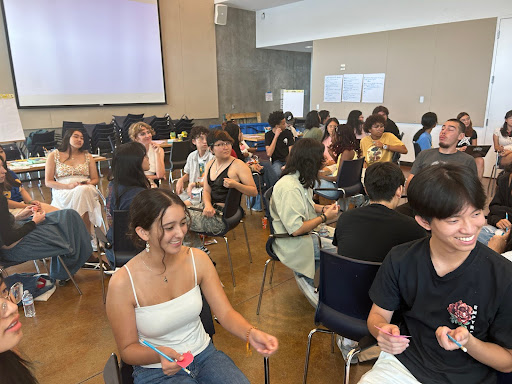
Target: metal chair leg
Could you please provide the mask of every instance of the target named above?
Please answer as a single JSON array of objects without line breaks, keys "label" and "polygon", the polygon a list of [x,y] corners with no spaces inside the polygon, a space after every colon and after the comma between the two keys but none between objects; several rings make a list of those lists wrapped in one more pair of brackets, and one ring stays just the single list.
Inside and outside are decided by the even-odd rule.
[{"label": "metal chair leg", "polygon": [[264,286],[266,278],[267,269],[268,265],[274,259],[270,258],[266,261],[264,268],[262,282],[258,301],[257,310],[256,314],[259,315],[260,308],[262,299],[263,292],[264,290]]},{"label": "metal chair leg", "polygon": [[347,355],[347,359],[345,363],[344,374],[344,378],[343,383],[345,384],[349,384],[350,374],[350,367],[352,358],[360,351],[360,348],[355,348],[351,350],[350,350],[348,354]]},{"label": "metal chair leg", "polygon": [[241,222],[243,226],[246,242],[247,247],[249,256],[250,263],[252,263],[252,256],[250,247],[247,234],[245,223],[242,219]]},{"label": "metal chair leg", "polygon": [[331,353],[334,353],[335,338],[335,334],[336,333],[332,332],[331,339]]},{"label": "metal chair leg", "polygon": [[269,373],[269,357],[264,357],[264,364],[265,380],[265,384],[270,384]]},{"label": "metal chair leg", "polygon": [[37,274],[40,274],[40,270],[36,260],[33,260],[34,264]]},{"label": "metal chair leg", "polygon": [[272,284],[274,271],[275,266],[275,262],[272,264],[270,277],[269,282],[269,284]]},{"label": "metal chair leg", "polygon": [[227,252],[229,264],[231,272],[233,284],[233,287],[236,287],[236,283],[235,278],[230,252],[228,241],[227,237],[224,236],[223,238],[224,238],[226,245]]},{"label": "metal chair leg", "polygon": [[63,261],[60,255],[59,254],[58,258],[63,267],[77,290],[80,296],[82,295],[82,293],[79,287],[71,274],[69,270]]},{"label": "metal chair leg", "polygon": [[308,336],[308,342],[306,354],[305,364],[304,369],[303,384],[306,384],[307,380],[308,367],[309,361],[310,350],[312,337],[316,332],[327,333],[332,333],[332,331],[319,328],[316,328],[311,331]]}]

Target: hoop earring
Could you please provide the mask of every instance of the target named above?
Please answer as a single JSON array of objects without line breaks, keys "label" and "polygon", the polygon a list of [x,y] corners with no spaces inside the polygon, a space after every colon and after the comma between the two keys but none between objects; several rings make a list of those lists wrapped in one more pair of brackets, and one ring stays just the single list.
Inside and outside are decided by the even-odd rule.
[{"label": "hoop earring", "polygon": [[145,251],[149,253],[150,251],[150,246],[149,242],[146,242]]}]

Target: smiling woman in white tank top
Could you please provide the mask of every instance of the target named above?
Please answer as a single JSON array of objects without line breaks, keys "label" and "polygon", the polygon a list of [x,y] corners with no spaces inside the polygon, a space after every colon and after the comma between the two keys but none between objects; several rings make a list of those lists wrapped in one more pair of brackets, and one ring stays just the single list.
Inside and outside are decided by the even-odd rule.
[{"label": "smiling woman in white tank top", "polygon": [[[213,264],[204,252],[183,246],[183,239],[187,232],[189,219],[184,204],[178,196],[164,189],[144,190],[133,199],[130,210],[132,239],[141,245],[145,244],[145,249],[111,277],[107,299],[107,313],[123,361],[134,366],[134,380],[136,384],[157,382],[162,383],[250,383],[228,356],[216,350],[204,329],[199,316],[202,309],[202,292],[222,326],[236,336],[250,343],[260,354],[269,355],[277,351],[278,343],[276,338],[253,327],[237,312],[232,308],[224,292]],[[144,339],[173,359],[181,361],[185,352],[190,352],[195,357],[189,367],[190,375],[149,348],[139,343],[139,339]]]}]

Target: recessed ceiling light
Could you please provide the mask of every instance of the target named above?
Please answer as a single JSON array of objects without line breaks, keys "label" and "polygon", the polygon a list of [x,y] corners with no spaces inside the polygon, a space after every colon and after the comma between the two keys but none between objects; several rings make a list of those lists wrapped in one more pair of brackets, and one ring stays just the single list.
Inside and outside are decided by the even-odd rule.
[{"label": "recessed ceiling light", "polygon": [[307,49],[310,49],[314,47],[310,45],[309,45],[304,47]]}]

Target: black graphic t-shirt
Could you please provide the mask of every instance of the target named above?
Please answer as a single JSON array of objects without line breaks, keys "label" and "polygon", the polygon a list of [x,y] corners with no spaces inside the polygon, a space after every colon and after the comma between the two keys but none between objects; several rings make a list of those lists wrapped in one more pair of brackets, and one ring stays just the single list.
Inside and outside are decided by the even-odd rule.
[{"label": "black graphic t-shirt", "polygon": [[420,382],[437,383],[496,383],[495,370],[479,362],[461,350],[447,351],[438,344],[435,334],[436,329],[442,325],[454,329],[460,326],[465,326],[473,336],[480,340],[497,344],[505,348],[512,349],[512,263],[479,242],[464,262],[455,270],[442,277],[437,275],[430,257],[429,237],[397,246],[390,251],[379,271],[369,292],[371,298],[375,304],[389,311],[399,311],[403,318],[400,328],[401,335],[412,335],[409,347],[402,353],[396,356]]},{"label": "black graphic t-shirt", "polygon": [[[281,133],[278,138],[276,144],[275,149],[271,157],[272,159],[272,163],[278,160],[285,163],[287,157],[289,153],[289,147],[294,145],[294,137],[292,133],[289,129],[284,129]],[[265,146],[270,146],[275,136],[274,132],[271,130],[265,133]]]}]

